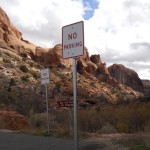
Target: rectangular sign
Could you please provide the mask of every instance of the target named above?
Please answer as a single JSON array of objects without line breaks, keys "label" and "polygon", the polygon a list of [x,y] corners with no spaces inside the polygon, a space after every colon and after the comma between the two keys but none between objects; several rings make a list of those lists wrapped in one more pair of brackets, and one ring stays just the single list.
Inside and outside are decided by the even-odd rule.
[{"label": "rectangular sign", "polygon": [[77,57],[78,56],[82,56],[84,53],[84,25],[83,21],[82,21],[68,25],[62,27],[62,51],[63,55],[62,53],[64,59],[69,58]]},{"label": "rectangular sign", "polygon": [[59,108],[60,107],[73,107],[73,101],[58,101]]},{"label": "rectangular sign", "polygon": [[41,70],[41,80],[42,84],[48,84],[50,82],[49,75],[49,68]]}]

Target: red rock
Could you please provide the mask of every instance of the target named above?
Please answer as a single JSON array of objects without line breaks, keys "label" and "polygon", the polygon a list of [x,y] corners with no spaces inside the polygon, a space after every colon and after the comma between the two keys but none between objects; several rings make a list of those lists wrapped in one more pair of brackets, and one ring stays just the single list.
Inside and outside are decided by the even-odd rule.
[{"label": "red rock", "polygon": [[108,70],[112,78],[115,78],[118,82],[130,87],[134,89],[135,90],[141,91],[143,89],[143,85],[141,79],[139,78],[137,73],[133,70],[126,67],[121,64],[114,64],[110,66],[109,65]]},{"label": "red rock", "polygon": [[92,55],[90,58],[91,62],[95,63],[97,65],[101,64],[102,62],[99,54],[97,55]]},{"label": "red rock", "polygon": [[0,118],[1,122],[4,127],[4,128],[17,130],[20,129],[27,127],[28,123],[27,124],[27,119],[23,116],[14,111],[0,111]]}]

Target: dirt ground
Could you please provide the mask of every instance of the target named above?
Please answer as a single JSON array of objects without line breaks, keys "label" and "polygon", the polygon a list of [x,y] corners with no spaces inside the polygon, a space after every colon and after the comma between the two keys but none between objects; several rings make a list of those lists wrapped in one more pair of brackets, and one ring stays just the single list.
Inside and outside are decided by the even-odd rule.
[{"label": "dirt ground", "polygon": [[81,150],[150,150],[150,134],[148,133],[139,133],[137,134],[107,134],[95,135],[95,134],[90,137],[90,138],[85,140],[84,142],[89,143],[89,144],[81,148]]}]

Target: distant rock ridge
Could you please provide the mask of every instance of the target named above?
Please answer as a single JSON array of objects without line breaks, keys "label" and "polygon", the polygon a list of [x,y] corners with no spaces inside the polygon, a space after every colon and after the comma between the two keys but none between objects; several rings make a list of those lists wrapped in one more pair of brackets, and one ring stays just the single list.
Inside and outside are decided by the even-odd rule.
[{"label": "distant rock ridge", "polygon": [[133,70],[128,68],[121,64],[114,64],[108,67],[109,74],[110,72],[111,77],[115,78],[119,83],[123,84],[132,88],[135,90],[141,91],[143,90],[143,86],[142,82],[137,73]]},{"label": "distant rock ridge", "polygon": [[22,38],[22,34],[11,22],[4,10],[0,7],[0,44],[2,48],[9,49],[9,50],[18,54],[25,53],[30,57],[31,57],[32,53],[35,54],[35,50],[36,46],[33,44]]},{"label": "distant rock ridge", "polygon": [[79,73],[85,76],[89,75],[88,74],[92,75],[101,81],[106,81],[110,83],[118,83],[113,79],[112,79],[110,75],[106,66],[106,63],[102,63],[102,61],[99,54],[97,55],[91,55],[90,59],[86,60],[86,61],[82,59],[79,59],[77,65],[77,69]]},{"label": "distant rock ridge", "polygon": [[150,87],[150,80],[142,79],[143,86],[146,87]]},{"label": "distant rock ridge", "polygon": [[[62,67],[60,68],[67,67],[72,68],[72,59],[63,59],[62,56],[62,45],[58,44],[53,47],[48,49],[37,46],[22,38],[22,34],[11,22],[7,15],[1,7],[0,8],[0,47],[4,48],[13,52],[21,56],[31,59],[44,65],[44,66],[55,67]],[[81,74],[86,77],[92,76],[96,78],[100,81],[104,81],[113,84],[118,84],[118,82],[126,85],[131,87],[136,90],[141,90],[143,86],[141,81],[138,76],[136,72],[123,66],[124,65],[114,65],[111,67],[107,68],[105,62],[102,62],[100,55],[95,55],[89,56],[88,50],[85,46],[84,49],[84,55],[77,58],[77,71]]]},{"label": "distant rock ridge", "polygon": [[149,96],[150,98],[150,80],[143,79],[142,81],[144,88],[144,90],[145,94]]}]

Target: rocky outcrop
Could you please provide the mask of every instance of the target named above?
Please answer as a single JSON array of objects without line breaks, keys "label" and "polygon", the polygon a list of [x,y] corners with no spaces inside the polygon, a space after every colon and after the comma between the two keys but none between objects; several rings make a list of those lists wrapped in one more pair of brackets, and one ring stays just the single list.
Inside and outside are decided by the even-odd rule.
[{"label": "rocky outcrop", "polygon": [[150,80],[144,80],[143,78],[142,83],[144,87],[150,87]]},{"label": "rocky outcrop", "polygon": [[28,124],[27,119],[23,116],[14,111],[10,111],[4,110],[5,111],[0,111],[0,117],[1,125],[3,128],[16,130],[26,128]]},{"label": "rocky outcrop", "polygon": [[[5,87],[3,90],[8,98],[8,92],[13,93],[11,96],[15,96],[12,99],[18,98],[22,105],[22,99],[27,99],[32,96],[37,100],[36,96],[40,97],[40,101],[43,100],[44,97],[41,90],[40,83],[40,70],[44,67],[51,67],[51,83],[54,88],[51,92],[52,92],[51,97],[55,102],[60,99],[65,99],[72,96],[72,59],[62,59],[62,45],[60,44],[55,45],[53,48],[46,49],[35,45],[22,38],[21,32],[16,29],[11,23],[4,11],[0,8],[0,50],[1,54],[0,58],[1,64],[0,68],[1,82],[1,88]],[[77,71],[82,75],[78,75],[78,93],[81,98],[94,98],[94,97],[100,101],[104,99],[111,103],[117,103],[120,99],[124,100],[137,98],[140,94],[129,87],[119,84],[115,79],[111,77],[109,72],[106,66],[106,63],[102,62],[100,55],[95,55],[89,56],[88,50],[85,46],[84,51],[84,55],[77,58]],[[35,93],[35,97],[33,94],[17,94],[17,91],[27,91],[24,89],[29,89],[30,85]],[[20,68],[22,65],[27,67],[29,71],[27,74],[21,71]],[[9,79],[14,79],[16,84],[13,88],[13,84],[10,88]],[[105,81],[105,83],[103,84],[100,83]],[[7,84],[3,83],[4,80]],[[40,106],[40,103],[36,106]],[[12,91],[15,89],[16,92]]]},{"label": "rocky outcrop", "polygon": [[[102,81],[106,81],[109,82],[110,80],[110,83],[116,83],[116,81],[111,78],[105,63],[102,63],[102,61],[100,57],[100,55],[92,55],[89,59],[83,60],[85,59],[79,59],[77,65],[77,69],[79,73],[85,76],[87,76],[87,74],[93,75],[93,76]],[[87,60],[89,61],[86,61]]]},{"label": "rocky outcrop", "polygon": [[[142,83],[144,87],[144,93],[150,97],[150,80],[144,80],[143,78]],[[149,99],[150,99],[150,98],[149,97]]]},{"label": "rocky outcrop", "polygon": [[97,55],[93,55],[90,57],[90,61],[97,65],[97,66],[102,63],[101,59],[99,54]]},{"label": "rocky outcrop", "polygon": [[33,44],[27,41],[22,38],[22,33],[18,30],[17,29],[11,22],[7,15],[1,7],[0,8],[0,45],[3,49],[4,48],[8,49],[18,54],[25,52],[23,51],[28,51],[27,55],[28,54],[30,54],[30,52],[35,53],[35,47],[37,47]]},{"label": "rocky outcrop", "polygon": [[15,36],[19,39],[21,39],[22,35],[22,33],[15,28],[11,23],[10,20],[7,15],[0,6],[0,24],[1,30],[0,35],[1,39],[2,39],[7,43],[11,40],[10,37],[10,35],[14,35]]},{"label": "rocky outcrop", "polygon": [[118,82],[130,87],[134,89],[135,90],[141,91],[143,89],[143,85],[141,80],[138,76],[138,75],[134,70],[127,68],[121,64],[114,64],[108,67],[109,74],[110,72],[111,77],[115,78]]},{"label": "rocky outcrop", "polygon": [[63,59],[62,56],[62,45],[60,44],[55,45],[53,48],[47,49],[45,49],[40,47],[36,47],[35,54],[34,59],[35,57],[35,61],[39,62],[45,65],[47,65],[52,67],[56,66],[54,67],[58,66],[56,67],[71,67],[72,65],[72,59]]}]

